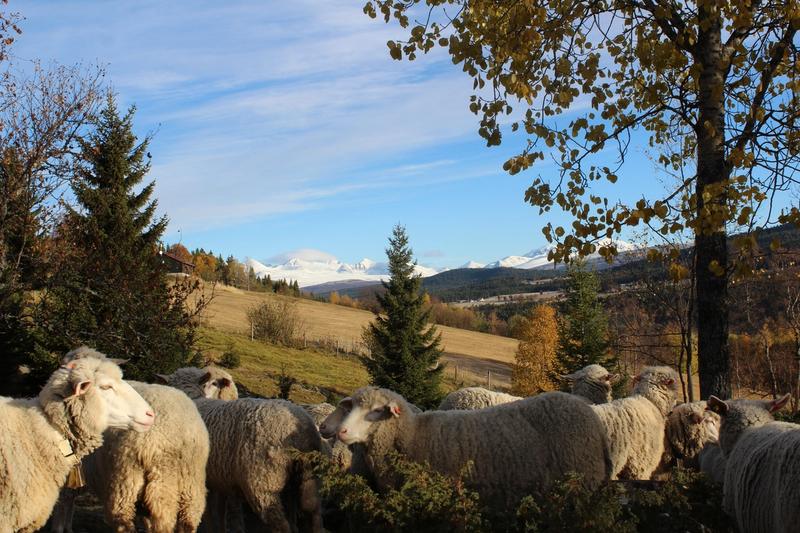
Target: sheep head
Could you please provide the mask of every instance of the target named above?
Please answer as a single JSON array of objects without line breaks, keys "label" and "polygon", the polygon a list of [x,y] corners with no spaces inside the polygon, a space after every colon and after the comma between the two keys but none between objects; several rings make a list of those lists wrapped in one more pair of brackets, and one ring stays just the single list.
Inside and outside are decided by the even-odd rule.
[{"label": "sheep head", "polygon": [[95,438],[108,428],[129,429],[144,433],[151,428],[155,420],[155,415],[150,405],[127,383],[122,378],[122,373],[118,365],[105,358],[87,356],[69,361],[52,374],[48,383],[42,390],[39,396],[39,403],[50,420],[66,437],[76,441]]},{"label": "sheep head", "polygon": [[773,400],[731,400],[725,401],[711,395],[707,403],[707,409],[721,416],[721,425],[719,443],[726,456],[732,450],[742,433],[748,428],[762,426],[774,420],[772,415],[784,407],[792,396],[788,393],[781,397]]},{"label": "sheep head", "polygon": [[407,402],[399,395],[391,391],[374,387],[365,387],[356,391],[351,398],[351,408],[342,421],[336,434],[340,441],[348,445],[361,442],[366,442],[373,433],[383,424],[390,420],[396,419],[410,412]]},{"label": "sheep head", "polygon": [[339,428],[345,418],[350,412],[353,406],[353,401],[351,397],[346,397],[339,402],[335,410],[323,420],[319,427],[320,434],[323,438],[328,439],[335,437],[339,430]]}]

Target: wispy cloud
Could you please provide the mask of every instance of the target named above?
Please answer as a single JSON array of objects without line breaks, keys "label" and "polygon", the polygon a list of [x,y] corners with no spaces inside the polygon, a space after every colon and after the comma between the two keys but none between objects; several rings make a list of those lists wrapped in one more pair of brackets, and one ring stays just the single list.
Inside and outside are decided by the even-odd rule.
[{"label": "wispy cloud", "polygon": [[320,208],[337,198],[383,187],[419,186],[444,179],[464,179],[469,173],[455,171],[457,160],[438,157],[403,163],[405,154],[472,135],[476,124],[466,108],[470,85],[458,70],[431,68],[447,58],[441,54],[411,64],[390,61],[384,43],[402,30],[365,18],[358,5],[331,0],[274,1],[134,3],[84,0],[77,2],[44,2],[26,5],[26,30],[16,50],[19,57],[54,57],[66,62],[85,61],[108,65],[109,77],[124,103],[136,103],[139,109],[137,124],[144,131],[158,130],[151,149],[160,207],[170,215],[174,227],[189,229],[231,224],[243,219]]}]

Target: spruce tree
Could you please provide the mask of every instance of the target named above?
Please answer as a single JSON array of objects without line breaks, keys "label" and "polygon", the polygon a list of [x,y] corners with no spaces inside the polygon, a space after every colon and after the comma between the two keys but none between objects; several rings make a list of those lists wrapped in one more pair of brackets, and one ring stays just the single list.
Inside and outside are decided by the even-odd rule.
[{"label": "spruce tree", "polygon": [[608,367],[615,365],[615,359],[608,354],[607,318],[598,298],[599,282],[593,272],[587,270],[584,262],[578,261],[569,266],[565,294],[565,300],[559,322],[558,331],[559,336],[557,356],[561,374],[571,373],[589,364],[600,364]]},{"label": "spruce tree", "polygon": [[139,143],[132,130],[134,107],[121,117],[118,113],[113,95],[109,94],[106,106],[95,121],[93,133],[81,142],[81,165],[72,186],[78,206],[69,209],[58,238],[67,240],[71,252],[64,260],[41,302],[40,319],[50,350],[58,354],[84,343],[116,357],[127,358],[126,377],[150,379],[155,372],[168,372],[185,363],[192,354],[195,326],[185,301],[197,287],[194,281],[169,281],[160,255],[159,242],[167,224],[167,217],[155,217],[156,201],[152,199],[155,181],[140,186],[149,170],[148,138]]},{"label": "spruce tree", "polygon": [[389,262],[390,280],[382,283],[386,292],[376,295],[381,311],[364,333],[372,356],[365,361],[373,384],[393,390],[404,396],[407,400],[424,408],[434,407],[439,402],[441,395],[439,388],[443,367],[439,365],[441,337],[436,328],[429,324],[429,311],[424,305],[424,296],[420,293],[421,277],[414,273],[415,263],[404,226],[396,225],[389,240],[390,247],[386,250]]}]

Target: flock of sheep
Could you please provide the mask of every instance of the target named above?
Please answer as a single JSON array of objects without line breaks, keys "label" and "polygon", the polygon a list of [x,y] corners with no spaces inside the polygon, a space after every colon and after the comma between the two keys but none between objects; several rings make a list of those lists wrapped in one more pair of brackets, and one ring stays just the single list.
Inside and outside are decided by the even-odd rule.
[{"label": "flock of sheep", "polygon": [[447,396],[437,410],[422,412],[393,391],[364,386],[338,404],[298,405],[282,400],[239,398],[232,376],[217,368],[185,368],[162,378],[163,385],[125,381],[115,361],[83,346],[69,353],[36,399],[0,398],[0,533],[31,532],[40,529],[51,516],[53,532],[71,532],[75,493],[71,482],[79,478],[102,501],[107,522],[118,532],[134,532],[137,511],[150,532],[244,531],[244,502],[270,531],[323,531],[318,481],[294,452],[318,451],[330,456],[343,468],[368,478],[379,490],[392,483],[385,468],[389,452],[398,451],[445,474],[458,475],[471,463],[467,481],[486,505],[513,506],[525,493],[543,491],[570,472],[579,472],[589,489],[615,479],[650,479],[665,475],[677,463],[701,469],[724,486],[724,506],[742,532],[787,532],[800,530],[800,425],[774,421],[772,414],[785,405],[790,396],[771,401],[719,400],[676,405],[677,375],[669,367],[646,367],[635,377],[631,395],[612,401],[611,389],[615,376],[596,364],[568,376],[573,393],[551,392],[524,399],[479,388],[460,389]]}]

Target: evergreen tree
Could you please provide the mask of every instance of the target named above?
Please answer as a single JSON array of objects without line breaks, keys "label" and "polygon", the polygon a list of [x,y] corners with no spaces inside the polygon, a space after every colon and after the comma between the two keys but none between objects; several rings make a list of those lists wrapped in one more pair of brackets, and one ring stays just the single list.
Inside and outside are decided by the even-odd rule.
[{"label": "evergreen tree", "polygon": [[414,273],[415,263],[404,226],[396,225],[389,240],[390,246],[386,251],[389,261],[390,281],[382,283],[386,291],[377,297],[381,312],[365,331],[365,339],[371,351],[371,357],[365,362],[373,384],[396,391],[409,401],[425,408],[437,406],[441,395],[439,389],[443,367],[439,365],[441,336],[434,326],[429,325],[430,310],[424,306],[424,296],[420,292],[422,278]]},{"label": "evergreen tree", "polygon": [[558,363],[562,374],[571,373],[589,364],[600,364],[607,367],[615,365],[615,359],[608,354],[607,318],[598,298],[599,282],[593,272],[587,270],[583,262],[578,261],[569,266],[565,294],[565,301],[558,327]]},{"label": "evergreen tree", "polygon": [[96,120],[94,132],[81,142],[81,167],[72,185],[78,208],[69,210],[57,238],[66,240],[71,251],[60,266],[52,284],[42,297],[39,317],[49,348],[58,354],[84,343],[116,357],[129,358],[125,375],[132,378],[151,378],[154,373],[171,371],[185,363],[193,352],[194,324],[192,313],[185,304],[198,282],[169,282],[159,252],[159,241],[167,225],[167,217],[155,218],[156,200],[150,200],[156,183],[141,184],[150,167],[146,160],[148,138],[139,143],[132,130],[133,107],[123,117],[118,114],[113,95],[109,94],[106,107]]}]

